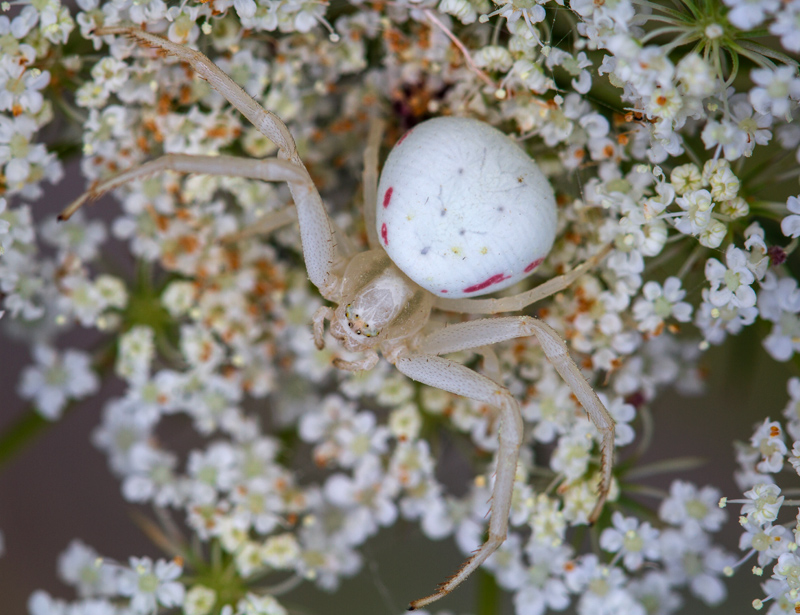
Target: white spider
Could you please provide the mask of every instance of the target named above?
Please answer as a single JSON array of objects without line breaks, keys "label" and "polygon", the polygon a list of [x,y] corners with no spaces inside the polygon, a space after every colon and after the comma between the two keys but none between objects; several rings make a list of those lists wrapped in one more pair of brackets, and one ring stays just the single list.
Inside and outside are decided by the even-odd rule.
[{"label": "white spider", "polygon": [[[337,368],[354,371],[372,369],[379,359],[377,350],[401,372],[416,381],[494,406],[500,411],[499,446],[488,539],[437,592],[411,603],[409,610],[420,609],[447,594],[467,578],[506,539],[514,479],[524,429],[518,403],[504,386],[442,355],[472,348],[491,356],[490,344],[535,334],[545,354],[570,387],[601,434],[601,476],[598,499],[589,519],[593,522],[598,517],[610,487],[615,423],[568,354],[566,344],[548,324],[529,316],[498,317],[459,323],[423,333],[433,308],[451,312],[490,314],[519,310],[565,288],[600,261],[607,251],[601,252],[582,265],[527,292],[500,299],[451,298],[495,291],[528,275],[551,247],[555,230],[554,205],[545,204],[537,215],[545,218],[534,222],[546,229],[523,232],[523,244],[536,244],[533,249],[516,256],[518,270],[489,276],[471,264],[453,280],[446,277],[459,263],[412,258],[400,270],[380,244],[379,233],[388,249],[386,219],[402,234],[403,228],[384,211],[390,200],[404,208],[401,217],[411,220],[408,193],[425,189],[413,186],[403,193],[399,182],[425,180],[430,168],[415,166],[395,147],[382,176],[383,208],[377,202],[377,160],[381,131],[377,123],[372,127],[365,157],[365,216],[371,250],[350,256],[341,255],[319,193],[298,155],[293,137],[278,116],[264,109],[203,54],[133,27],[109,27],[96,30],[98,36],[125,34],[144,45],[156,47],[190,65],[280,149],[277,158],[258,160],[221,156],[166,155],[98,184],[68,207],[60,217],[65,220],[87,200],[135,178],[166,170],[287,182],[296,207],[308,277],[325,299],[339,306],[319,308],[312,320],[316,346],[323,348],[324,320],[330,320],[330,333],[349,351],[363,352],[363,358],[355,361],[334,360]],[[512,142],[487,125],[471,120],[461,120],[456,126],[456,141],[474,129],[479,139],[505,140],[494,155],[495,144],[468,148],[456,157],[456,166],[468,176],[479,175],[476,165],[489,167],[510,181],[506,190],[499,178],[483,190],[511,194],[516,184],[531,183],[537,200],[552,200],[552,190],[538,169]],[[409,254],[424,254],[432,235],[443,232],[416,226],[411,235],[392,243],[400,261]],[[445,216],[452,201],[442,201],[443,179],[423,201],[433,200],[437,215]],[[473,234],[491,234],[493,225],[474,217],[468,223]],[[274,228],[291,219],[284,211],[275,214],[258,227]],[[484,282],[475,284],[461,279],[473,270]],[[457,198],[463,200],[467,191],[457,179]],[[507,232],[512,232],[526,221],[515,219]],[[510,195],[501,193],[502,202],[513,205]],[[505,248],[507,237],[494,238]],[[437,167],[445,161],[435,159],[430,164]],[[439,247],[439,258],[447,250]]]}]

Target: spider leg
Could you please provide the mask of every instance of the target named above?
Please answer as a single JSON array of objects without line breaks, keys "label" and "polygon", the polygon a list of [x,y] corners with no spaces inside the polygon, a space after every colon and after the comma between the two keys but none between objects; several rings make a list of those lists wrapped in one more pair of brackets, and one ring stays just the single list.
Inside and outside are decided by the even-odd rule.
[{"label": "spider leg", "polygon": [[333,360],[333,364],[336,368],[347,371],[367,371],[373,369],[377,364],[379,360],[379,354],[373,349],[365,350],[364,355],[361,359],[354,361],[346,361],[337,357]]},{"label": "spider leg", "polygon": [[396,366],[398,370],[416,381],[447,391],[477,400],[499,408],[500,414],[499,447],[495,481],[492,493],[492,504],[488,539],[462,566],[453,576],[440,586],[436,592],[424,598],[411,602],[409,610],[419,609],[445,596],[458,586],[492,554],[506,539],[511,501],[519,451],[522,440],[523,426],[518,403],[506,388],[452,360],[428,354],[416,354],[396,360]]},{"label": "spider leg", "polygon": [[385,122],[379,119],[373,118],[370,122],[367,144],[364,153],[363,192],[363,216],[369,247],[376,250],[380,245],[376,225],[376,215],[378,180],[378,159],[380,146],[385,128]]},{"label": "spider leg", "polygon": [[483,372],[493,381],[502,385],[502,374],[500,368],[499,358],[492,347],[487,345],[488,346],[480,346],[473,349],[475,353],[482,357],[483,361]]},{"label": "spider leg", "polygon": [[601,434],[600,455],[601,478],[598,490],[598,499],[589,517],[590,524],[595,522],[599,516],[610,489],[613,463],[614,443],[614,421],[571,357],[565,342],[551,326],[539,319],[527,316],[514,316],[484,319],[455,324],[441,328],[426,336],[419,347],[421,352],[438,355],[496,343],[515,338],[535,335],[547,358],[568,385],[587,413],[589,418]]},{"label": "spider leg", "polygon": [[313,334],[316,346],[318,350],[323,350],[325,346],[324,335],[324,324],[325,320],[332,320],[334,316],[334,309],[328,306],[322,306],[315,312],[312,318],[313,328]]},{"label": "spider leg", "polygon": [[530,290],[512,296],[496,299],[480,299],[476,298],[450,299],[435,296],[434,306],[445,311],[478,314],[494,314],[504,312],[518,311],[536,302],[567,288],[583,275],[594,268],[607,256],[611,249],[609,245],[580,265],[562,275],[551,279]]},{"label": "spider leg", "polygon": [[270,212],[257,219],[253,224],[238,232],[228,234],[221,237],[220,241],[224,243],[234,243],[252,237],[269,234],[272,232],[297,220],[297,216],[296,209],[291,205]]},{"label": "spider leg", "polygon": [[529,316],[485,319],[456,324],[439,329],[422,339],[417,354],[397,360],[396,367],[409,377],[425,384],[487,403],[499,408],[501,421],[496,479],[492,494],[492,506],[488,540],[464,564],[459,571],[433,594],[411,603],[410,610],[421,608],[446,595],[462,582],[502,544],[506,537],[517,461],[522,440],[523,426],[518,403],[506,388],[458,363],[438,355],[484,346],[515,338],[535,335],[549,360],[564,379],[585,409],[601,435],[601,480],[597,502],[590,515],[590,522],[597,520],[610,488],[614,440],[614,424],[613,420],[568,353],[567,346],[558,334],[547,324]]},{"label": "spider leg", "polygon": [[140,44],[157,48],[187,64],[235,107],[263,134],[279,147],[279,157],[290,161],[303,170],[302,180],[289,180],[288,185],[297,208],[304,258],[309,278],[326,299],[337,300],[340,280],[334,269],[341,259],[334,238],[333,230],[320,196],[298,154],[294,140],[284,122],[275,114],[263,108],[224,72],[200,52],[172,42],[157,35],[132,27],[111,26],[95,30],[95,35],[102,36],[121,34],[132,37]]},{"label": "spider leg", "polygon": [[259,160],[225,156],[207,156],[180,154],[168,154],[125,171],[98,183],[70,204],[59,216],[59,220],[67,220],[86,202],[98,198],[105,193],[128,182],[166,171],[239,177],[269,181],[279,181],[300,180],[304,177],[305,171],[291,162],[274,158]]}]

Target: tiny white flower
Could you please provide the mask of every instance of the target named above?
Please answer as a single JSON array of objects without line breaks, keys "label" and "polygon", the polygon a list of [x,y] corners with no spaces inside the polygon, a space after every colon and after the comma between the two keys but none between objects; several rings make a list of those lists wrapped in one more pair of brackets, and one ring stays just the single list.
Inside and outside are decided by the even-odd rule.
[{"label": "tiny white flower", "polygon": [[793,542],[793,537],[789,529],[781,525],[773,526],[769,524],[763,524],[755,523],[752,519],[742,524],[745,531],[740,537],[739,548],[743,550],[754,549],[758,554],[758,565],[764,567],[775,560],[790,549]]},{"label": "tiny white flower", "polygon": [[142,615],[147,615],[156,611],[158,605],[169,607],[180,606],[183,602],[185,590],[183,585],[177,580],[182,574],[182,565],[175,561],[157,560],[154,565],[151,559],[146,557],[142,558],[130,557],[130,569],[123,570],[120,574],[118,580],[118,590],[122,595],[131,597],[130,606],[133,612]]},{"label": "tiny white flower", "polygon": [[749,96],[750,101],[757,112],[764,114],[771,114],[778,118],[789,118],[791,109],[790,99],[796,100],[800,99],[800,80],[797,76],[797,69],[793,66],[779,66],[773,70],[768,68],[758,69],[753,69],[750,74],[752,80],[757,86],[750,91]]},{"label": "tiny white flower", "polygon": [[183,607],[185,615],[209,615],[215,604],[217,599],[217,592],[210,588],[200,585],[194,585],[186,594],[184,601]]},{"label": "tiny white flower", "polygon": [[785,236],[795,238],[800,236],[800,196],[789,196],[785,205],[791,214],[783,218],[781,222],[781,230]]},{"label": "tiny white flower", "polygon": [[701,171],[694,163],[688,163],[674,168],[670,175],[670,181],[676,193],[680,195],[700,189],[703,185],[703,180]]},{"label": "tiny white flower", "polygon": [[710,302],[715,306],[720,308],[728,306],[736,308],[749,308],[754,306],[756,302],[756,293],[750,285],[754,283],[755,277],[748,267],[748,260],[745,252],[731,244],[726,251],[727,268],[714,258],[707,260],[704,274],[712,286],[709,295]]},{"label": "tiny white flower", "polygon": [[197,288],[195,284],[191,282],[178,280],[170,283],[166,288],[161,297],[162,303],[172,317],[178,317],[188,313],[191,308],[196,305],[197,292]]},{"label": "tiny white flower", "polygon": [[783,431],[778,421],[771,421],[767,418],[758,428],[750,440],[752,446],[760,452],[762,458],[756,467],[758,471],[765,474],[778,472],[783,468],[784,458],[787,451],[786,445],[783,439]]},{"label": "tiny white flower", "polygon": [[612,516],[613,527],[605,528],[600,537],[600,547],[612,553],[618,553],[617,557],[622,556],[624,565],[629,571],[638,570],[644,562],[646,557],[650,561],[660,559],[659,539],[659,531],[646,522],[640,525],[639,520],[633,517],[626,518],[617,510]]},{"label": "tiny white flower", "polygon": [[779,0],[724,0],[724,3],[731,8],[727,15],[728,21],[741,30],[747,31],[757,27],[766,19],[767,14],[774,13],[780,5]]},{"label": "tiny white flower", "polygon": [[778,513],[784,501],[784,496],[780,496],[780,489],[776,484],[762,483],[755,486],[743,495],[751,501],[742,507],[742,514],[745,515],[754,522],[758,524],[771,523],[777,519]]},{"label": "tiny white flower", "polygon": [[291,533],[285,533],[283,534],[269,537],[265,542],[262,548],[261,553],[264,563],[276,569],[285,569],[292,568],[296,563],[300,555],[300,548],[297,542],[295,535]]},{"label": "tiny white flower", "polygon": [[718,202],[730,200],[737,196],[740,184],[739,180],[728,166],[717,168],[715,172],[710,176],[709,181],[711,188],[711,194],[713,199]]},{"label": "tiny white flower", "polygon": [[696,486],[690,483],[678,480],[673,482],[670,489],[670,496],[662,502],[659,512],[659,517],[670,524],[709,531],[719,531],[727,516],[725,511],[719,508],[718,504],[721,494],[717,489],[708,486],[698,490]]},{"label": "tiny white flower", "polygon": [[24,398],[33,400],[38,412],[50,420],[58,420],[69,399],[80,399],[94,393],[99,387],[99,381],[91,368],[91,360],[88,354],[74,350],[67,350],[62,354],[50,347],[39,345],[32,350],[37,364],[24,369],[19,384],[19,393]]},{"label": "tiny white flower", "polygon": [[261,546],[252,541],[248,541],[236,551],[234,558],[237,572],[243,577],[249,577],[261,571],[265,566],[262,556],[262,551]]},{"label": "tiny white flower", "polygon": [[286,610],[274,597],[267,595],[262,595],[249,594],[244,598],[237,603],[237,615],[288,615]]},{"label": "tiny white flower", "polygon": [[416,439],[422,426],[422,418],[415,404],[407,404],[393,410],[390,414],[388,424],[389,430],[394,437],[401,440]]},{"label": "tiny white flower", "polygon": [[686,192],[675,201],[686,213],[676,218],[675,223],[676,228],[682,233],[696,235],[702,232],[708,225],[711,220],[711,215],[714,204],[709,191],[704,189]]},{"label": "tiny white flower", "polygon": [[73,540],[65,552],[60,555],[58,561],[58,567],[59,575],[65,582],[75,586],[79,596],[83,597],[100,596],[112,596],[116,591],[116,574],[112,567],[105,564],[96,551],[79,540]]},{"label": "tiny white flower", "polygon": [[665,280],[663,287],[655,281],[650,281],[645,284],[642,290],[643,297],[636,302],[633,307],[634,318],[639,322],[639,330],[658,335],[663,329],[666,318],[673,317],[680,322],[689,322],[691,319],[692,305],[681,300],[687,295],[685,290],[681,289],[681,280],[672,276]]},{"label": "tiny white flower", "polygon": [[119,337],[119,350],[115,369],[117,374],[129,381],[141,382],[148,377],[151,363],[155,355],[154,332],[152,328],[142,325],[137,325]]}]

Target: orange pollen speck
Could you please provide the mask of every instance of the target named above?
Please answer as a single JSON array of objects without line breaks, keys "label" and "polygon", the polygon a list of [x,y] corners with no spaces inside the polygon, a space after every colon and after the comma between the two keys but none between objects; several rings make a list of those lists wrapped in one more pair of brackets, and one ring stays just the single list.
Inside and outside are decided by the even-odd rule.
[{"label": "orange pollen speck", "polygon": [[779,427],[775,426],[774,426],[770,428],[770,436],[773,437],[777,437],[780,435],[781,431]]},{"label": "orange pollen speck", "polygon": [[667,98],[665,96],[661,95],[659,96],[658,96],[656,100],[657,104],[662,105],[663,105],[667,102]]},{"label": "orange pollen speck", "polygon": [[187,253],[192,253],[197,250],[199,246],[199,242],[197,238],[193,236],[186,235],[179,238],[178,242],[182,250]]},{"label": "orange pollen speck", "polygon": [[206,133],[209,138],[223,138],[227,136],[228,132],[227,128],[224,126],[215,126],[215,127],[208,129]]},{"label": "orange pollen speck", "polygon": [[153,220],[160,232],[164,232],[168,229],[169,221],[167,217],[162,215],[158,214],[155,209],[152,205],[146,206],[146,210]]}]

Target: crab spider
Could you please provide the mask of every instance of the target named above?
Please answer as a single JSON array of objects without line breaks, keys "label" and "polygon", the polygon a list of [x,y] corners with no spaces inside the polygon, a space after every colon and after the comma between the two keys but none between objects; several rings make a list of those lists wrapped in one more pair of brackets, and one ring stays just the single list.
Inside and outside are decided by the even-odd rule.
[{"label": "crab spider", "polygon": [[[125,35],[187,63],[279,148],[278,158],[259,160],[220,156],[166,155],[98,184],[64,210],[60,218],[65,220],[89,199],[133,179],[164,170],[287,182],[294,200],[308,276],[324,298],[338,307],[321,307],[313,317],[313,336],[318,349],[324,346],[325,321],[330,321],[330,332],[346,350],[363,353],[357,361],[334,360],[339,369],[357,371],[375,367],[380,353],[404,375],[418,382],[491,405],[500,411],[499,445],[487,540],[437,592],[411,603],[408,610],[424,607],[452,591],[492,554],[506,538],[517,461],[523,438],[523,425],[518,403],[508,390],[496,381],[442,355],[470,349],[492,356],[487,346],[515,338],[536,336],[546,356],[571,389],[600,433],[601,470],[598,498],[589,520],[596,521],[610,489],[615,423],[570,356],[566,344],[551,326],[531,316],[496,317],[458,323],[430,332],[424,331],[433,309],[472,314],[493,314],[516,311],[568,287],[608,254],[605,249],[571,271],[523,293],[499,299],[477,299],[473,296],[495,291],[529,275],[551,247],[555,233],[555,208],[552,189],[534,163],[509,139],[488,125],[472,120],[422,123],[390,153],[378,190],[377,155],[381,132],[375,123],[371,129],[365,156],[365,215],[370,250],[352,255],[342,254],[320,196],[298,154],[293,137],[281,119],[258,104],[203,54],[135,27],[98,28],[97,36]],[[487,192],[495,193],[494,211],[471,212],[457,208],[478,193],[478,208]],[[497,244],[504,247],[521,227],[525,241],[518,242],[509,253],[498,256]],[[293,219],[284,210],[263,223],[265,229],[277,227]],[[468,246],[493,257],[484,261],[473,257],[464,268]],[[481,236],[479,243],[494,239],[492,247],[478,247],[468,236]],[[452,167],[453,175],[443,179],[440,169]],[[457,234],[464,238],[463,245],[449,245]],[[501,267],[500,273],[488,275],[486,267]],[[511,215],[511,222],[501,230],[496,226]],[[462,258],[447,260],[448,250]],[[450,150],[460,148],[460,153],[450,157]],[[427,206],[435,218],[419,208]],[[535,218],[532,228],[525,218]]]}]

